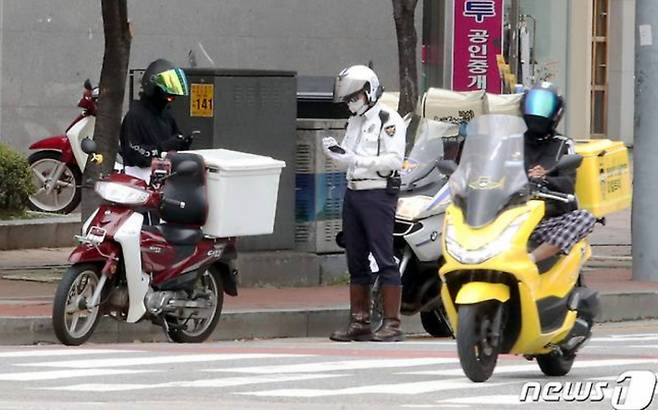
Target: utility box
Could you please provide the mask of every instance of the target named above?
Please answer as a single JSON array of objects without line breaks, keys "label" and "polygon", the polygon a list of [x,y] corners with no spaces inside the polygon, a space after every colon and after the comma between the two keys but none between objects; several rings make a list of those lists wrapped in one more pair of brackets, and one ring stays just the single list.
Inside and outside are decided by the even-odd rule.
[{"label": "utility box", "polygon": [[583,162],[577,171],[576,184],[576,194],[581,208],[588,210],[597,217],[602,217],[608,214],[631,207],[632,191],[629,158],[627,149],[623,142],[607,140],[588,140],[586,141],[577,141],[575,145],[575,151],[583,157]]},{"label": "utility box", "polygon": [[[190,97],[176,99],[172,104],[172,112],[184,136],[195,130],[202,132],[193,144],[190,150],[211,149],[225,149],[275,158],[285,162],[286,166],[281,172],[274,231],[272,235],[239,238],[239,250],[277,250],[294,248],[295,226],[295,152],[296,130],[296,73],[287,71],[188,68],[184,69],[190,86]],[[144,70],[130,70],[130,90],[132,99],[139,99],[140,81]]]}]

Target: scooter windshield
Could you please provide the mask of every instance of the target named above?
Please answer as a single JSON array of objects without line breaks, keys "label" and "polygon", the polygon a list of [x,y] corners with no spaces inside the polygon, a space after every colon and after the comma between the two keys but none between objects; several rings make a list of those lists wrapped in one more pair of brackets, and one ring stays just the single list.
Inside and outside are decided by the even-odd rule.
[{"label": "scooter windshield", "polygon": [[526,186],[528,182],[524,164],[524,133],[527,127],[521,117],[506,115],[485,115],[472,120],[467,127],[465,144],[460,163],[457,169],[450,178],[450,187],[454,203],[462,208],[468,225],[475,228],[483,227],[494,220],[499,212],[509,203],[511,198]]},{"label": "scooter windshield", "polygon": [[428,118],[410,118],[407,125],[407,141],[413,144],[406,156],[401,175],[403,191],[416,191],[422,188],[424,191],[435,186],[435,192],[445,183],[445,178],[436,168],[436,162],[443,158],[443,146],[445,137],[455,137],[459,131],[458,125],[450,123],[435,121]]}]

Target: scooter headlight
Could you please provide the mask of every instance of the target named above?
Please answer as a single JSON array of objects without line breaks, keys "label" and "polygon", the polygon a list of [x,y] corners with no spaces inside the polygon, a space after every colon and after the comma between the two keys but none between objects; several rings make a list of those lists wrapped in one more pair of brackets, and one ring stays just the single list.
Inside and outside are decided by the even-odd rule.
[{"label": "scooter headlight", "polygon": [[450,220],[447,220],[445,239],[446,249],[449,254],[461,263],[466,264],[480,264],[506,251],[510,248],[513,239],[523,224],[528,219],[528,214],[523,214],[515,219],[497,238],[481,247],[477,249],[467,249],[461,246],[457,239],[456,230]]},{"label": "scooter headlight", "polygon": [[146,203],[149,197],[149,193],[147,191],[124,184],[113,182],[101,181],[96,183],[95,191],[105,200],[114,203],[130,205],[141,205]]},{"label": "scooter headlight", "polygon": [[432,197],[426,196],[412,196],[414,197],[401,198],[398,200],[398,204],[396,213],[396,217],[405,220],[412,221],[416,219],[421,213],[425,211],[432,201]]}]

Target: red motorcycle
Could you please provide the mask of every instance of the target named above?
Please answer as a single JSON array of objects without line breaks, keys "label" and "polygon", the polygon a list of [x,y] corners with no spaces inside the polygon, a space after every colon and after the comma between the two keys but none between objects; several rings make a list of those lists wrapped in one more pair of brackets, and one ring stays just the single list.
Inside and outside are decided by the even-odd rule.
[{"label": "red motorcycle", "polygon": [[28,159],[32,172],[36,192],[29,197],[29,207],[34,210],[39,211],[63,213],[69,213],[77,207],[81,198],[80,188],[84,169],[88,157],[81,149],[81,141],[87,138],[92,138],[95,124],[96,104],[99,93],[98,87],[93,87],[89,79],[84,82],[84,92],[77,106],[83,110],[68,127],[64,135],[51,136],[36,142],[28,148],[36,152],[30,155]]},{"label": "red motorcycle", "polygon": [[[218,238],[205,235],[201,229],[208,215],[208,202],[204,161],[201,156],[191,153],[171,153],[164,159],[153,159],[150,183],[122,173],[114,173],[98,181],[95,190],[105,201],[83,225],[82,235],[76,237],[80,244],[69,257],[70,266],[58,286],[54,301],[52,320],[57,338],[66,345],[81,345],[91,336],[101,316],[108,315],[115,319],[132,323],[147,319],[163,327],[170,340],[177,342],[202,342],[210,336],[219,320],[223,304],[223,293],[237,296],[237,272],[234,268],[236,253],[235,238]],[[93,156],[92,162],[101,163],[102,157],[96,154],[95,143],[87,138],[82,144],[82,151]],[[164,223],[148,226],[144,224],[144,213],[157,211]]]}]

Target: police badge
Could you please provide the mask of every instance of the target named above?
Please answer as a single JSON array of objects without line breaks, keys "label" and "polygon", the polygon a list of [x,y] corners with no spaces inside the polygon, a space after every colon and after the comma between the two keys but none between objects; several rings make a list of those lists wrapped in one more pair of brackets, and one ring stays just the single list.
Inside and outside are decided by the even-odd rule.
[{"label": "police badge", "polygon": [[385,129],[384,129],[386,133],[389,137],[393,137],[395,135],[396,129],[395,125],[392,125],[385,127]]}]

